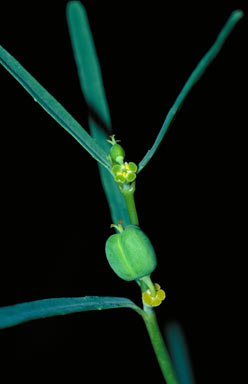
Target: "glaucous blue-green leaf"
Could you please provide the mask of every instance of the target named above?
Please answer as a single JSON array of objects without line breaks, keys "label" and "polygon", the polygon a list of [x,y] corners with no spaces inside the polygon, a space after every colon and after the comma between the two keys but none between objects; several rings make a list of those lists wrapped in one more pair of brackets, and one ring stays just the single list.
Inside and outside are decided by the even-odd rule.
[{"label": "glaucous blue-green leaf", "polygon": [[38,81],[11,55],[0,45],[0,62],[11,74],[41,106],[47,112],[65,129],[103,166],[109,170],[111,169],[110,164],[107,158],[108,154],[83,128],[65,109],[44,87],[40,85]]},{"label": "glaucous blue-green leaf", "polygon": [[143,311],[129,299],[120,297],[116,297],[86,296],[87,297],[61,298],[53,298],[40,300],[2,307],[0,309],[0,329],[3,328],[10,327],[32,320],[55,316],[87,311],[120,308],[130,308],[141,314]]},{"label": "glaucous blue-green leaf", "polygon": [[[105,93],[100,66],[85,9],[79,1],[70,1],[67,6],[67,19],[73,52],[77,68],[81,88],[88,107],[88,111],[90,132],[97,142],[105,151],[109,153],[111,145],[106,141],[112,133],[110,113]],[[119,220],[123,220],[123,226],[130,224],[129,216],[125,201],[118,187],[111,174],[99,164],[100,175],[102,183],[110,209],[113,223],[117,224]]]},{"label": "glaucous blue-green leaf", "polygon": [[181,327],[177,322],[170,322],[166,327],[166,338],[168,345],[169,350],[178,379],[180,384],[194,384],[195,382],[191,364],[188,347]]},{"label": "glaucous blue-green leaf", "polygon": [[213,60],[217,55],[221,49],[226,39],[229,35],[235,26],[238,21],[243,17],[243,13],[241,10],[237,10],[232,13],[224,26],[217,37],[217,39],[209,50],[203,57],[198,64],[188,79],[175,101],[168,113],[165,119],[161,129],[152,147],[141,161],[138,166],[138,173],[142,170],[153,156],[171,124],[189,92],[196,83]]}]

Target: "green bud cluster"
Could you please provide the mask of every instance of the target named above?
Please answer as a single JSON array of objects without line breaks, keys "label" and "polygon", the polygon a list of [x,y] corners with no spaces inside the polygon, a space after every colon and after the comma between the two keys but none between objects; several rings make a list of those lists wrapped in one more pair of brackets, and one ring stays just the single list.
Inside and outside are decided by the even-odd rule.
[{"label": "green bud cluster", "polygon": [[112,162],[112,171],[115,181],[119,183],[129,183],[133,182],[136,178],[137,166],[134,162],[125,162],[124,164],[125,152],[121,145],[117,143],[119,141],[115,139],[113,134],[111,137],[110,135],[110,140],[106,140],[113,145],[112,146],[110,150],[110,158]]}]

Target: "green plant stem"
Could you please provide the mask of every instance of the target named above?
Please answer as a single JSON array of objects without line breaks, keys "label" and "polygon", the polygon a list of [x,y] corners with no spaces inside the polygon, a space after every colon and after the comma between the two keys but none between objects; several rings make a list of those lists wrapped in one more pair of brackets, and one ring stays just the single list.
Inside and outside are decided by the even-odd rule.
[{"label": "green plant stem", "polygon": [[145,306],[144,311],[142,316],[146,326],[152,345],[160,367],[165,380],[167,384],[178,384],[178,381],[175,375],[171,360],[166,347],[159,328],[154,310],[151,308]]},{"label": "green plant stem", "polygon": [[131,224],[137,225],[138,227],[139,223],[136,207],[134,197],[135,187],[135,183],[133,183],[129,186],[130,185],[121,187],[121,192],[123,195],[125,199],[129,214]]},{"label": "green plant stem", "polygon": [[[167,384],[179,384],[176,378],[170,357],[167,350],[162,336],[158,325],[155,313],[152,307],[148,307],[148,306],[144,304],[144,309],[141,314],[145,323],[154,351],[163,375],[165,380]],[[123,185],[120,189],[125,199],[127,206],[130,218],[131,224],[139,225],[137,213],[134,199],[135,183],[130,184],[132,185]]]}]

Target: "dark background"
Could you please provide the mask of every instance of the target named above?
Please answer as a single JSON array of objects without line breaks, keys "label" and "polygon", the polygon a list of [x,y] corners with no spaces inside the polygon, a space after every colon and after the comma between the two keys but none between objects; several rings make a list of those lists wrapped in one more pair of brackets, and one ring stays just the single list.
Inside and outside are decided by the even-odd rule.
[{"label": "dark background", "polygon": [[[247,107],[244,97],[247,88],[247,16],[236,27],[219,55],[190,94],[156,154],[139,176],[137,182],[136,201],[141,226],[153,242],[158,258],[158,267],[153,276],[154,281],[160,283],[167,293],[166,303],[156,310],[162,331],[171,320],[179,321],[185,333],[197,383],[213,382],[213,371],[222,376],[228,369],[224,356],[229,355],[229,343],[242,336],[242,314],[245,280],[244,235],[245,202]],[[44,298],[94,295],[127,297],[140,304],[138,285],[120,280],[111,270],[106,261],[104,250],[105,241],[113,232],[110,228],[111,220],[94,159],[47,114],[2,67],[0,73],[1,95],[1,214],[0,305],[7,305]],[[211,45],[232,11],[243,6],[235,0],[227,5],[199,5],[193,8],[161,1],[152,3],[124,1],[113,2],[85,1],[100,62],[115,133],[126,150],[127,160],[139,163],[154,141],[169,109],[193,69]],[[21,366],[26,378],[32,365],[39,374],[70,375],[70,382],[96,382],[102,378],[114,383],[122,377],[123,382],[145,381],[154,375],[157,384],[163,382],[141,319],[131,310],[92,312],[42,320],[1,331],[0,341],[4,364],[10,361],[14,368]],[[87,109],[80,90],[65,19],[65,1],[53,2],[2,2],[0,10],[1,44],[87,129]]]}]

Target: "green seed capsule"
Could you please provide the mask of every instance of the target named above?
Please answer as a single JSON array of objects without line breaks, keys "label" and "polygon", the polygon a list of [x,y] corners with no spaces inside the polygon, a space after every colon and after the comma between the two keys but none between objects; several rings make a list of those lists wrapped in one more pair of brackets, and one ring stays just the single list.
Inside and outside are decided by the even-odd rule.
[{"label": "green seed capsule", "polygon": [[110,151],[110,155],[113,161],[119,164],[122,164],[124,160],[125,154],[125,152],[121,145],[117,144],[115,144],[111,147]]},{"label": "green seed capsule", "polygon": [[108,262],[116,274],[121,278],[128,281],[139,279],[152,273],[156,267],[157,263],[155,251],[148,237],[142,232],[138,226],[133,225],[129,225],[122,232],[113,235],[108,238],[105,249]]}]

